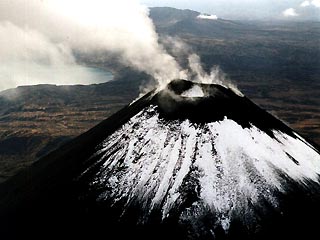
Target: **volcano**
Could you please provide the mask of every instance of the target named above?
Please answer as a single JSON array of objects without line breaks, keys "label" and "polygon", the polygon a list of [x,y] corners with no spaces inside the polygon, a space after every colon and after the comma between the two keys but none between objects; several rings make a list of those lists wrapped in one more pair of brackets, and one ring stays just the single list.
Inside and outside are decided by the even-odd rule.
[{"label": "volcano", "polygon": [[3,239],[27,237],[47,239],[62,237],[100,239],[245,239],[310,239],[318,235],[318,218],[320,214],[320,186],[319,182],[320,164],[319,147],[307,141],[285,124],[262,109],[238,92],[227,87],[213,84],[203,84],[182,80],[175,80],[159,91],[153,91],[131,104],[82,135],[47,156],[0,186],[0,235]]}]

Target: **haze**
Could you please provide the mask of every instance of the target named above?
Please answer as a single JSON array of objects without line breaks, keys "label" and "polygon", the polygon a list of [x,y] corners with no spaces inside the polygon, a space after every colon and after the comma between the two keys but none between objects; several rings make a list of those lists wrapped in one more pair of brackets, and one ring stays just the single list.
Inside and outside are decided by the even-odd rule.
[{"label": "haze", "polygon": [[[166,6],[184,9],[190,9],[205,13],[217,15],[219,17],[227,19],[242,20],[320,20],[320,0],[302,1],[304,0],[188,0],[177,0],[173,1],[169,0],[139,0],[144,4],[151,7],[157,7]],[[288,14],[284,14],[287,9],[292,9]]]}]

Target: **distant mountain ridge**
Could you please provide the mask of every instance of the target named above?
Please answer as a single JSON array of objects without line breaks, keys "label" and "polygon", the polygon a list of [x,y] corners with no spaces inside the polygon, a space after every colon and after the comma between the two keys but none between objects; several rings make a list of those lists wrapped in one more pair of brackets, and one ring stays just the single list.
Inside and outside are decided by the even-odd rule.
[{"label": "distant mountain ridge", "polygon": [[197,18],[195,17],[199,16],[200,12],[195,11],[187,9],[183,10],[178,9],[169,7],[151,7],[150,10],[149,17],[153,20],[156,25],[167,25],[188,19]]},{"label": "distant mountain ridge", "polygon": [[157,7],[155,8],[150,8],[150,17],[153,21],[159,32],[171,35],[180,34],[189,34],[199,36],[215,37],[219,37],[221,30],[240,28],[246,29],[253,28],[248,25],[242,24],[239,22],[232,21],[218,18],[213,20],[211,19],[202,19],[197,17],[202,13],[188,9],[182,10],[173,8],[161,7]]}]

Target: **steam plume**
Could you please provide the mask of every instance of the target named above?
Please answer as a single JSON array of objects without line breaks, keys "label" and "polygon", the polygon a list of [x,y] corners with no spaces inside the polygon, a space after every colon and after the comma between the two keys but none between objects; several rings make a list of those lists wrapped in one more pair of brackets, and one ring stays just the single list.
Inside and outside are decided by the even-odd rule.
[{"label": "steam plume", "polygon": [[90,84],[91,82],[96,76],[86,68],[79,66],[76,62],[69,48],[62,44],[56,44],[54,43],[38,32],[27,28],[22,29],[8,22],[1,22],[0,27],[0,90],[11,88],[22,85],[31,85],[47,83],[54,84]]},{"label": "steam plume", "polygon": [[[81,78],[90,79],[90,74],[84,71],[76,62],[73,52],[79,52],[83,54],[91,54],[97,52],[109,52],[119,56],[122,62],[138,70],[143,71],[153,76],[158,82],[159,87],[165,86],[169,81],[179,78],[187,79],[195,76],[198,81],[219,83],[220,72],[217,68],[213,69],[210,74],[206,74],[201,67],[199,57],[191,54],[189,58],[189,70],[183,70],[172,55],[170,55],[160,43],[152,21],[148,16],[148,9],[140,4],[135,0],[119,0],[115,1],[95,0],[49,0],[45,1],[39,0],[2,0],[0,6],[0,22],[1,38],[0,47],[1,59],[0,76],[0,88],[5,88],[14,82],[17,85],[41,81],[45,83],[52,74],[52,69],[55,73],[55,83],[65,84],[75,78]],[[181,51],[188,51],[184,44],[175,43]],[[63,74],[57,74],[57,69],[64,69]]]},{"label": "steam plume", "polygon": [[[46,61],[48,67],[52,67],[56,62],[52,57],[53,53],[67,69],[69,63],[76,65],[71,51],[86,53],[106,51],[118,54],[123,62],[137,69],[145,72],[155,77],[162,86],[172,79],[182,77],[186,77],[173,57],[166,53],[162,46],[158,44],[158,38],[152,22],[148,16],[148,9],[140,5],[135,1],[118,0],[113,2],[100,0],[87,1],[83,0],[50,0],[46,1],[34,0],[3,0],[0,5],[0,19],[2,31],[2,39],[6,39],[0,47],[0,52],[3,53],[1,60],[6,61],[11,58],[10,52],[16,52],[16,47],[20,48],[18,53],[9,65],[14,65],[26,63],[38,65],[45,54],[52,61]],[[1,82],[5,82],[5,77],[15,75],[16,68],[8,68],[7,74],[1,72]],[[45,45],[48,47],[39,48],[35,47],[40,43],[41,47]],[[9,77],[6,81],[13,81],[14,79]],[[22,36],[16,40],[15,35]],[[23,44],[22,39],[26,40]],[[13,45],[9,41],[13,41]]]},{"label": "steam plume", "polygon": [[214,84],[219,84],[223,85],[223,82],[224,76],[222,76],[222,74],[220,70],[217,66],[214,66],[211,70],[209,74],[207,74],[204,70],[201,65],[200,58],[198,55],[194,54],[191,54],[188,59],[190,68],[192,72],[195,76],[195,81],[201,82],[202,83],[211,84],[216,83]]},{"label": "steam plume", "polygon": [[[218,66],[213,66],[211,69],[209,74],[203,69],[200,58],[199,56],[195,54],[191,54],[188,59],[189,65],[191,72],[189,72],[189,77],[195,81],[198,82],[208,84],[218,84],[227,87],[231,89],[237,94],[240,96],[244,96],[243,95],[237,87],[237,86],[230,82],[225,75]],[[191,78],[190,76],[191,73]]]}]

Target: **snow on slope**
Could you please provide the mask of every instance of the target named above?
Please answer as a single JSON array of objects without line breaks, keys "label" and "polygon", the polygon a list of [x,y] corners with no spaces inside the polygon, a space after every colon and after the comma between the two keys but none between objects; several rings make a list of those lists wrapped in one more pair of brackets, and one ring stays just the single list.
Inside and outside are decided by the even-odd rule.
[{"label": "snow on slope", "polygon": [[183,209],[179,217],[181,221],[191,222],[208,212],[214,213],[216,217],[216,223],[227,232],[233,217],[240,216],[243,223],[249,227],[258,219],[253,206],[264,206],[260,202],[267,202],[276,209],[279,205],[275,192],[285,192],[282,179],[279,171],[303,185],[309,180],[317,182],[320,171],[320,154],[301,138],[296,139],[281,132],[274,131],[275,139],[253,126],[249,128],[243,128],[234,121],[226,118],[222,121],[203,124],[194,124],[188,121],[167,121],[159,118],[157,107],[151,106],[138,114],[105,140],[97,154],[103,155],[100,160],[103,164],[92,183],[106,190],[100,195],[100,200],[107,199],[115,203],[121,200],[127,202],[124,211],[133,201],[137,201],[147,212],[140,217],[140,223],[145,223],[153,210],[161,210],[163,220],[169,217],[175,209],[179,209],[182,205],[188,192],[193,191],[198,197],[191,205]]}]

